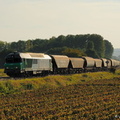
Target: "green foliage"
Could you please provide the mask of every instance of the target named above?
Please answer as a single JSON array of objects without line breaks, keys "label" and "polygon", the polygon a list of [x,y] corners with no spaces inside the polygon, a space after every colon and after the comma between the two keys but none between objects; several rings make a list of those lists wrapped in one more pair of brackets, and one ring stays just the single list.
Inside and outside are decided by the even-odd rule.
[{"label": "green foliage", "polygon": [[7,55],[11,52],[14,52],[12,50],[8,49],[4,49],[4,50],[0,52],[0,68],[4,68],[5,59]]},{"label": "green foliage", "polygon": [[7,42],[0,41],[0,52],[5,49],[6,49],[7,45]]},{"label": "green foliage", "polygon": [[55,76],[48,76],[40,78],[32,78],[11,80],[6,78],[6,81],[5,78],[3,82],[1,79],[0,84],[0,93],[8,94],[9,93],[13,93],[17,91],[18,92],[30,90],[40,89],[44,88],[48,88],[55,87],[53,88],[65,86],[73,84],[81,84],[86,82],[91,81],[91,82],[95,80],[107,79],[111,79],[118,78],[120,77],[120,71],[116,71],[116,73],[114,74],[106,72],[87,73],[79,74],[70,75],[64,76],[60,75],[62,76],[57,75]]},{"label": "green foliage", "polygon": [[91,50],[87,49],[89,50],[85,51],[86,55],[90,57],[96,58],[100,58],[99,57],[96,52],[95,50]]},{"label": "green foliage", "polygon": [[41,53],[58,54],[65,54],[69,56],[76,57],[87,54],[88,56],[98,58],[103,58],[101,57],[107,58],[111,58],[113,51],[113,47],[111,43],[109,41],[105,40],[104,39],[101,35],[93,34],[86,34],[84,35],[66,35],[68,36],[61,35],[57,37],[53,37],[49,39],[44,39],[26,40],[27,41],[20,40],[17,42],[5,43],[7,42],[0,41],[0,61],[1,59],[0,67],[3,68],[4,60],[6,53],[8,53],[12,51],[23,52],[32,52]]},{"label": "green foliage", "polygon": [[113,53],[114,48],[113,48],[112,44],[107,40],[104,40],[105,48],[105,57],[107,58],[111,58],[111,57]]},{"label": "green foliage", "polygon": [[85,49],[90,50],[94,50],[94,43],[92,41],[88,41],[87,48]]},{"label": "green foliage", "polygon": [[8,77],[7,74],[4,73],[4,69],[0,69],[0,77]]},{"label": "green foliage", "polygon": [[94,43],[94,49],[97,54],[99,57],[99,58],[106,57],[104,56],[105,54],[104,55],[105,50],[104,41],[102,36],[95,34],[93,34],[89,36],[88,41],[92,41],[90,42]]},{"label": "green foliage", "polygon": [[58,47],[56,48],[57,47],[49,49],[46,53],[49,54],[53,54],[56,55],[54,54],[58,55],[62,54],[62,50],[63,51],[67,48],[65,47]]},{"label": "green foliage", "polygon": [[77,49],[68,48],[66,49],[63,51],[62,50],[62,54],[66,55],[70,57],[78,57],[86,55],[81,51]]},{"label": "green foliage", "polygon": [[11,93],[15,92],[14,87],[11,83],[12,82],[9,81],[5,82],[1,82],[0,85],[0,93],[8,94]]}]

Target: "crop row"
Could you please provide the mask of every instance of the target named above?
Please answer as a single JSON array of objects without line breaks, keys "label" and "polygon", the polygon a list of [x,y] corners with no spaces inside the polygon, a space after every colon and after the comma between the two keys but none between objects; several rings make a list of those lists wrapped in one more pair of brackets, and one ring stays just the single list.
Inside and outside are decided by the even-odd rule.
[{"label": "crop row", "polygon": [[105,79],[100,81],[101,80],[89,81],[87,82],[82,84],[70,85],[66,87],[54,88],[56,89],[50,88],[40,89],[36,90],[32,90],[27,92],[24,92],[17,94],[0,95],[0,119],[3,120],[43,120],[55,120],[60,119],[64,120],[65,119],[72,120],[77,119],[92,120],[100,119],[109,120],[119,119],[120,115],[120,83],[119,85],[120,80],[119,79],[109,80]]}]

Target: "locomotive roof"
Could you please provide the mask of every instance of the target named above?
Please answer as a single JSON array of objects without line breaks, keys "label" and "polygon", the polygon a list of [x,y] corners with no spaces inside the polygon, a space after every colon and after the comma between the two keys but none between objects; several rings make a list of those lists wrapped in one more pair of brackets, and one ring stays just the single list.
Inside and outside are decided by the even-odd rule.
[{"label": "locomotive roof", "polygon": [[50,59],[52,58],[48,55],[43,53],[19,53],[21,58],[28,58],[35,59],[33,58],[38,59]]}]

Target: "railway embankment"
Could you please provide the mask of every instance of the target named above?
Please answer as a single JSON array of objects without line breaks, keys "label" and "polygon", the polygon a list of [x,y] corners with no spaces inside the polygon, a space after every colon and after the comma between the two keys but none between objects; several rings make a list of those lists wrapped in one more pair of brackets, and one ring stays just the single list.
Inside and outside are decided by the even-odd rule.
[{"label": "railway embankment", "polygon": [[54,88],[66,86],[77,84],[84,85],[86,84],[87,85],[120,85],[118,81],[120,81],[120,70],[117,70],[114,74],[109,72],[105,72],[83,73],[79,74],[63,75],[53,75],[44,77],[40,77],[24,78],[10,78],[6,76],[3,72],[3,70],[0,70],[0,94],[8,94],[19,93],[27,91],[40,89],[49,88]]}]

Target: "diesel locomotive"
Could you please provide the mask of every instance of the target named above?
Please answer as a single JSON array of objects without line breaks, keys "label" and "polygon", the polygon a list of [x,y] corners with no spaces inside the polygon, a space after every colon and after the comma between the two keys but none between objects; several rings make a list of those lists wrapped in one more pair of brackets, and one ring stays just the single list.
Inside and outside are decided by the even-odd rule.
[{"label": "diesel locomotive", "polygon": [[118,67],[120,66],[120,61],[115,60],[111,59],[104,59],[106,58],[97,59],[90,57],[88,57],[84,56],[80,58],[69,57],[65,55],[49,55],[42,53],[24,53],[15,52],[8,54],[6,57],[4,67],[4,71],[8,76],[13,77],[20,77],[24,76],[25,77],[37,75],[44,76],[42,75],[55,74],[71,74],[85,72],[100,71],[113,70],[113,71]]}]

